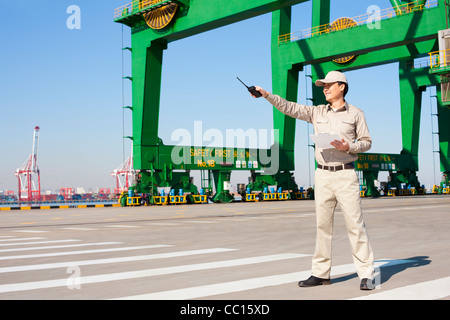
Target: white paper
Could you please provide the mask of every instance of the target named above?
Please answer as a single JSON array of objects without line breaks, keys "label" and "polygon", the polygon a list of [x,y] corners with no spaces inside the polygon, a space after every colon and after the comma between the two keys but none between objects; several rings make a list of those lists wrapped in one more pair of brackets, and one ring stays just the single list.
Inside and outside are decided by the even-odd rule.
[{"label": "white paper", "polygon": [[338,134],[334,134],[324,133],[325,134],[314,135],[310,135],[311,138],[314,142],[317,148],[325,149],[334,148],[330,143],[334,141],[335,140],[341,140],[340,136]]}]

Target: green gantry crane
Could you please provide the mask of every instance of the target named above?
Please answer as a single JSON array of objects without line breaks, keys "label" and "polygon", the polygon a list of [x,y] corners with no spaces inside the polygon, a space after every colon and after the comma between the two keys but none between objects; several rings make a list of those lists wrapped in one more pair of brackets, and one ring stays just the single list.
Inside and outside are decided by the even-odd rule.
[{"label": "green gantry crane", "polygon": [[[379,11],[374,24],[374,16],[366,15],[355,18],[342,18],[330,22],[330,0],[312,0],[312,25],[310,29],[299,32],[291,32],[291,12],[292,6],[309,0],[251,0],[136,0],[115,10],[115,21],[130,26],[132,35],[132,71],[133,153],[135,170],[139,172],[138,183],[131,188],[136,192],[157,196],[157,187],[171,187],[176,193],[181,189],[195,195],[199,191],[190,178],[190,170],[201,170],[210,172],[209,178],[214,177],[215,191],[212,200],[216,202],[229,202],[233,200],[227,186],[232,170],[251,170],[251,182],[245,189],[261,191],[269,185],[274,185],[293,194],[299,190],[293,178],[294,162],[295,120],[273,109],[273,126],[277,134],[274,143],[269,150],[189,146],[170,146],[163,143],[158,134],[163,53],[167,49],[168,43],[263,14],[272,12],[272,91],[288,100],[296,101],[299,87],[299,72],[307,65],[311,66],[311,81],[324,77],[329,70],[350,71],[395,62],[399,64],[402,139],[403,149],[399,154],[383,154],[365,153],[360,155],[356,165],[357,170],[362,171],[367,196],[377,196],[378,192],[374,185],[380,171],[390,171],[390,186],[398,188],[403,183],[419,189],[420,185],[416,173],[419,169],[418,161],[420,116],[422,93],[427,86],[436,86],[438,109],[439,139],[441,170],[447,177],[450,170],[449,153],[450,125],[450,111],[443,95],[447,95],[445,81],[450,73],[442,63],[439,68],[412,68],[415,59],[430,56],[430,61],[436,61],[429,52],[437,52],[438,59],[446,49],[439,46],[438,32],[448,28],[449,18],[448,0],[408,1],[390,0],[392,7]],[[313,86],[313,104],[324,103],[322,92]],[[277,154],[277,165],[274,171],[272,163]]]}]

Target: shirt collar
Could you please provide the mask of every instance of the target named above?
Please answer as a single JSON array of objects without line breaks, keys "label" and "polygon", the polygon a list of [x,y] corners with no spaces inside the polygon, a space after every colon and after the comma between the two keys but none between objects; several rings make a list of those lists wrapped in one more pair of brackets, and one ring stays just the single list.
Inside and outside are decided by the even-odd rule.
[{"label": "shirt collar", "polygon": [[[348,113],[349,109],[349,106],[346,100],[345,101],[344,106],[341,108],[335,111],[337,112],[344,111],[344,110],[341,109],[345,108],[345,111],[347,111]],[[328,102],[327,106],[327,110],[334,111],[330,104]]]}]

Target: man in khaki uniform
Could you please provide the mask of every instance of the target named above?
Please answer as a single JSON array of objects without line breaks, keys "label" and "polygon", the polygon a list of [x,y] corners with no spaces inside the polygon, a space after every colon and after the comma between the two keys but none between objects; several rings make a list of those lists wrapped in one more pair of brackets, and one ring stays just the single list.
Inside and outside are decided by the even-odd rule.
[{"label": "man in khaki uniform", "polygon": [[361,211],[361,203],[359,191],[359,180],[354,169],[354,161],[358,158],[357,153],[366,152],[371,148],[371,139],[363,111],[354,106],[347,103],[344,98],[348,90],[348,84],[346,76],[342,73],[337,71],[330,71],[325,79],[316,81],[316,86],[324,87],[323,91],[327,101],[327,105],[312,106],[302,105],[288,101],[276,95],[271,94],[260,87],[255,87],[270,103],[283,113],[289,116],[312,123],[314,127],[315,134],[330,133],[337,133],[342,138],[331,143],[330,148],[325,149],[315,148],[315,155],[318,168],[315,173],[315,200],[317,227],[316,246],[312,261],[312,276],[306,280],[298,282],[300,287],[307,287],[330,284],[332,234],[335,208],[338,202],[343,213],[352,250],[353,259],[358,275],[361,280],[360,289],[365,290],[373,289],[372,278],[374,270],[373,261],[373,253],[369,241]]}]

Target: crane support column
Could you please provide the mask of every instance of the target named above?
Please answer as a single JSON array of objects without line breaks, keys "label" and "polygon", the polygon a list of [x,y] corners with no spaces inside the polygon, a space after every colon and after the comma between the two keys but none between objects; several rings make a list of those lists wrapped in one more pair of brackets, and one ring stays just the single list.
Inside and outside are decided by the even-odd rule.
[{"label": "crane support column", "polygon": [[167,44],[162,41],[153,41],[149,47],[141,46],[142,41],[137,41],[133,37],[133,63],[132,67],[133,77],[133,139],[134,161],[135,168],[148,168],[148,163],[157,160],[158,133],[160,100],[163,51],[167,48]]},{"label": "crane support column", "polygon": [[416,79],[409,71],[408,61],[401,61],[399,64],[400,92],[401,114],[402,136],[402,143],[403,147],[402,154],[410,155],[413,159],[414,163],[414,168],[409,168],[413,171],[418,171],[418,154],[419,144],[420,122],[421,113],[422,95],[426,88],[425,86],[418,86]]},{"label": "crane support column", "polygon": [[[298,76],[302,66],[285,65],[280,58],[278,42],[278,36],[285,34],[290,33],[291,23],[291,6],[277,11],[273,12],[272,17],[272,92],[290,101],[297,101],[298,89]],[[283,114],[275,108],[273,108],[273,117],[274,129],[278,131],[278,135],[279,139],[274,142],[279,144],[280,160],[279,170],[294,170],[294,153],[296,120]]]},{"label": "crane support column", "polygon": [[449,180],[450,172],[450,114],[450,107],[442,104],[441,93],[441,87],[439,84],[436,88],[437,96],[438,116],[439,138],[439,150],[441,171],[443,174],[443,181],[446,185],[450,185],[450,178]]}]

